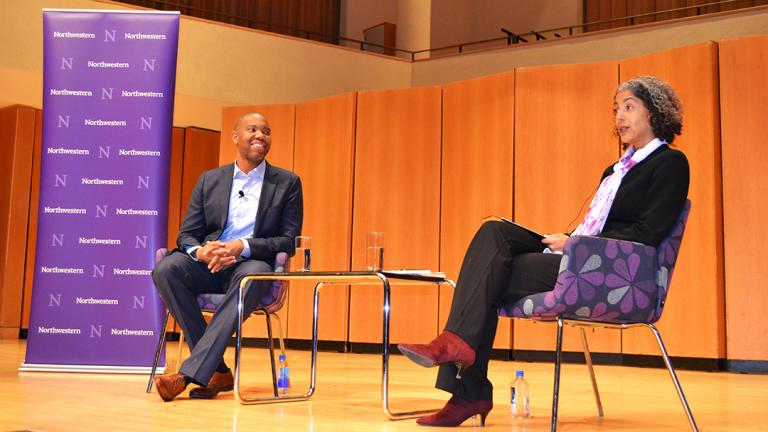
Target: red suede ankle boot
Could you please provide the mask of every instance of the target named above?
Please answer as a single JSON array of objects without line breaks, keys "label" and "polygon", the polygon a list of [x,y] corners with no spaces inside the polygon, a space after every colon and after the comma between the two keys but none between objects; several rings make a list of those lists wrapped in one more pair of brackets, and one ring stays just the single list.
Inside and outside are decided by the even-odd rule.
[{"label": "red suede ankle boot", "polygon": [[493,406],[492,400],[466,400],[454,395],[447,403],[442,410],[434,414],[420,418],[416,421],[420,425],[427,426],[456,427],[472,416],[479,415],[481,426],[485,427],[485,421],[488,414]]},{"label": "red suede ankle boot", "polygon": [[475,360],[475,352],[460,336],[448,331],[443,331],[439,336],[427,344],[399,344],[397,349],[411,360],[424,367],[431,367],[446,363],[454,363],[458,368],[457,379],[461,379],[461,372],[473,364]]}]

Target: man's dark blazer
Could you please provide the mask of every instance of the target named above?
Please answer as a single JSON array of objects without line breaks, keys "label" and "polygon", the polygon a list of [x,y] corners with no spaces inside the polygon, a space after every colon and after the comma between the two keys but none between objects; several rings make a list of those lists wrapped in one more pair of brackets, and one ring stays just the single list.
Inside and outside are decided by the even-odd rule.
[{"label": "man's dark blazer", "polygon": [[[294,238],[301,233],[303,214],[303,199],[300,178],[294,173],[271,165],[264,161],[266,168],[254,228],[253,237],[248,239],[250,250],[250,258],[272,263],[277,252],[286,252],[292,256],[295,250]],[[234,163],[204,172],[200,177],[192,193],[186,213],[177,238],[177,246],[183,250],[191,246],[203,245],[207,241],[218,240],[227,224],[229,202],[234,172]]]}]

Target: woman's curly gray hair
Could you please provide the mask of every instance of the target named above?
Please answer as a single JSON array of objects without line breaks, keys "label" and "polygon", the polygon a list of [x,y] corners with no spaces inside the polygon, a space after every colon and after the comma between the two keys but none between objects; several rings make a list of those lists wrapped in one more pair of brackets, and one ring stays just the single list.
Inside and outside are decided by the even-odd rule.
[{"label": "woman's curly gray hair", "polygon": [[680,135],[682,130],[682,122],[683,118],[682,105],[674,89],[666,82],[652,76],[640,76],[620,84],[616,91],[616,95],[623,91],[628,90],[641,100],[650,113],[650,123],[655,136],[670,144],[674,141],[675,135]]}]

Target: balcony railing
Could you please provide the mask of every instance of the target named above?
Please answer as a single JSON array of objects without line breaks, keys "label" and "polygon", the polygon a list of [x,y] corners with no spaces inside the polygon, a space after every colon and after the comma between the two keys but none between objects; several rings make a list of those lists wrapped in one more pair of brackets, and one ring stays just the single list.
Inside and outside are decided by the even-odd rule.
[{"label": "balcony railing", "polygon": [[247,27],[365,51],[391,52],[395,56],[413,62],[439,56],[460,54],[481,49],[519,46],[532,44],[542,41],[562,38],[598,30],[630,26],[651,21],[659,22],[686,16],[699,16],[718,12],[709,12],[715,6],[733,6],[733,10],[756,7],[757,2],[746,2],[742,0],[726,0],[644,13],[628,16],[588,22],[544,30],[534,30],[524,33],[515,33],[503,28],[499,29],[505,36],[483,40],[413,51],[391,46],[387,46],[337,35],[330,35],[230,14],[223,12],[176,2],[163,0],[120,0],[121,2],[163,10],[180,10],[184,14]]}]

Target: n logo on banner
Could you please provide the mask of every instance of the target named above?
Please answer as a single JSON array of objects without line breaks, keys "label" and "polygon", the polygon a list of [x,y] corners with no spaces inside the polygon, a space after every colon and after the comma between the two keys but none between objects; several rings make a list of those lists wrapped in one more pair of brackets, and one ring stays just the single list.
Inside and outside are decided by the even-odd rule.
[{"label": "n logo on banner", "polygon": [[94,326],[92,323],[90,326],[91,327],[90,338],[101,338],[102,336],[102,331],[103,325]]},{"label": "n logo on banner", "polygon": [[61,63],[60,70],[72,70],[73,68],[73,57],[61,57]]},{"label": "n logo on banner", "polygon": [[61,127],[69,128],[70,126],[70,115],[62,116],[63,115],[58,115],[58,119],[57,128],[63,128]]},{"label": "n logo on banner", "polygon": [[145,300],[146,296],[133,296],[133,304],[132,308],[135,309],[144,309],[145,305]]},{"label": "n logo on banner", "polygon": [[105,265],[103,264],[101,265],[93,265],[93,272],[92,277],[95,278],[104,278]]},{"label": "n logo on banner", "polygon": [[51,246],[54,247],[59,247],[63,246],[64,236],[64,234],[58,234],[53,233],[52,236]]},{"label": "n logo on banner", "polygon": [[110,157],[110,146],[103,146],[99,145],[99,153],[98,158],[100,159],[105,158],[109,159]]},{"label": "n logo on banner", "polygon": [[49,302],[48,306],[51,307],[60,307],[61,305],[61,293],[55,293],[57,294],[50,293],[49,296]]},{"label": "n logo on banner", "polygon": [[116,32],[116,30],[112,29],[114,30],[105,30],[105,35],[104,42],[115,42]]}]

